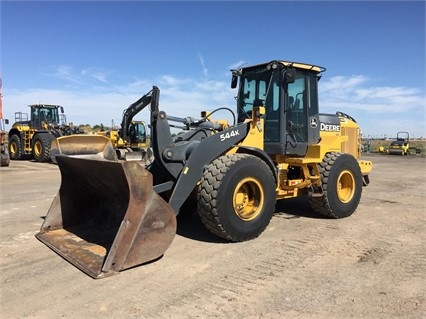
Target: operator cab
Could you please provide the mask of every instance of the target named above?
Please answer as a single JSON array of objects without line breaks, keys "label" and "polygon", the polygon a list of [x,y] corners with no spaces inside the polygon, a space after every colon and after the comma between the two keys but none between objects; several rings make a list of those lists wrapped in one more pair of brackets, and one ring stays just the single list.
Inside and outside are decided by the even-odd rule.
[{"label": "operator cab", "polygon": [[132,122],[129,127],[129,131],[130,141],[132,143],[145,143],[146,141],[146,131],[144,123],[140,122]]},{"label": "operator cab", "polygon": [[238,117],[239,123],[250,117],[253,106],[264,106],[266,110],[264,117],[265,122],[264,149],[268,154],[283,154],[295,156],[302,156],[306,155],[308,145],[318,143],[320,136],[320,130],[318,110],[318,102],[317,83],[321,74],[326,69],[321,67],[299,63],[282,61],[272,61],[272,62],[232,71],[233,76],[231,87],[236,88],[238,77],[240,78],[237,100]]},{"label": "operator cab", "polygon": [[63,107],[57,105],[35,104],[33,105],[28,105],[31,109],[31,118],[32,126],[41,129],[42,127],[42,123],[44,122],[48,124],[53,124],[56,128],[59,124],[63,124],[63,119],[60,117],[65,115],[59,114],[59,108],[61,111],[63,113]]}]

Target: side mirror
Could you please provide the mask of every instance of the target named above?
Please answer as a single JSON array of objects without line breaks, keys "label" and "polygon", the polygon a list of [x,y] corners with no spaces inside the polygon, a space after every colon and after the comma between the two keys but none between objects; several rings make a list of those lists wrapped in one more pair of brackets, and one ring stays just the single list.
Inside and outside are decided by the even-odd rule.
[{"label": "side mirror", "polygon": [[7,126],[9,124],[9,120],[7,119],[4,120],[4,121]]},{"label": "side mirror", "polygon": [[232,76],[231,84],[231,88],[233,89],[237,87],[238,79],[238,75],[237,75],[233,73]]},{"label": "side mirror", "polygon": [[60,107],[61,113],[64,113],[64,108],[62,106]]},{"label": "side mirror", "polygon": [[294,83],[296,78],[296,69],[292,68],[288,68],[283,72],[282,79],[283,84],[285,84]]}]

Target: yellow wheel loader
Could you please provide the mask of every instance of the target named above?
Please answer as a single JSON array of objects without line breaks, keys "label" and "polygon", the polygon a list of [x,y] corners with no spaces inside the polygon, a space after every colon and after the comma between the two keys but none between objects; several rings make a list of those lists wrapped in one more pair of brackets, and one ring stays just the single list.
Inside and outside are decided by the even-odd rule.
[{"label": "yellow wheel loader", "polygon": [[52,140],[57,137],[75,134],[78,130],[71,125],[66,123],[63,107],[58,105],[38,104],[30,105],[30,119],[28,113],[18,112],[15,113],[15,122],[9,131],[9,152],[11,160],[33,159],[39,162],[51,162],[50,152]]},{"label": "yellow wheel loader", "polygon": [[[368,175],[372,168],[371,162],[360,159],[360,128],[353,118],[344,113],[324,114],[319,112],[318,97],[318,82],[325,68],[309,64],[278,60],[232,70],[231,88],[239,88],[237,96],[237,115],[229,108],[219,108],[211,112],[203,111],[200,118],[187,117],[183,118],[174,117],[159,109],[160,90],[156,86],[142,98],[144,106],[151,105],[151,144],[155,160],[148,165],[141,161],[118,161],[109,140],[99,135],[92,145],[83,140],[90,137],[82,136],[80,143],[68,144],[65,138],[57,139],[72,149],[56,156],[62,179],[61,186],[36,237],[64,258],[94,278],[102,278],[161,257],[171,244],[176,232],[176,217],[190,201],[195,201],[202,222],[211,233],[232,242],[246,241],[257,237],[266,229],[274,213],[276,201],[301,196],[308,198],[314,212],[330,218],[344,218],[354,213],[360,201],[363,186],[369,185]],[[232,120],[214,120],[213,115],[220,110],[229,110]],[[179,122],[184,132],[173,139],[171,132],[172,122]]]}]

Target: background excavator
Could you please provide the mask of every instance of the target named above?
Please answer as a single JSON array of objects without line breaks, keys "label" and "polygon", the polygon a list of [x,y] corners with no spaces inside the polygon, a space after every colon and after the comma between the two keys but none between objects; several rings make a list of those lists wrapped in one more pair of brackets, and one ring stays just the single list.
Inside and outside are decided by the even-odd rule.
[{"label": "background excavator", "polygon": [[144,100],[142,98],[133,103],[123,111],[122,119],[120,129],[115,129],[111,128],[111,130],[97,132],[98,134],[106,136],[111,140],[113,147],[119,160],[147,160],[153,154],[149,148],[147,133],[147,127],[145,121],[137,121],[132,119],[144,108]]},{"label": "background excavator", "polygon": [[[214,234],[231,242],[251,240],[259,236],[266,228],[274,214],[276,201],[305,195],[314,212],[329,218],[343,218],[352,215],[360,202],[363,186],[368,185],[372,163],[360,158],[360,128],[353,118],[341,112],[334,114],[319,113],[318,82],[325,68],[310,64],[277,60],[232,70],[231,88],[239,88],[237,96],[237,115],[229,108],[220,108],[210,112],[202,111],[200,118],[180,118],[169,116],[159,108],[160,90],[156,87],[141,98],[141,107],[151,106],[151,145],[155,160],[148,165],[142,161],[119,161],[110,141],[101,135],[89,145],[84,135],[80,141],[74,141],[73,151],[58,154],[57,159],[62,178],[61,186],[36,237],[54,251],[93,278],[102,278],[132,267],[160,258],[168,248],[176,233],[177,215],[184,210],[187,202],[195,202],[199,216],[207,229]],[[183,132],[173,139],[170,122],[181,122]],[[219,110],[230,112],[232,121],[212,119]],[[68,144],[65,137],[60,143]]]},{"label": "background excavator", "polygon": [[101,130],[94,135],[74,135],[55,138],[52,142],[51,149],[51,160],[56,163],[56,155],[61,154],[76,155],[93,151],[93,145],[95,153],[100,146],[101,152],[108,140],[98,139],[99,135],[108,138],[112,145],[112,149],[115,153],[115,157],[119,160],[134,160],[150,162],[152,158],[152,152],[149,146],[146,123],[143,121],[136,121],[132,119],[150,102],[145,100],[150,97],[144,96],[137,101],[133,103],[127,108],[123,112],[122,120],[120,129],[115,129],[113,124],[110,130]]}]

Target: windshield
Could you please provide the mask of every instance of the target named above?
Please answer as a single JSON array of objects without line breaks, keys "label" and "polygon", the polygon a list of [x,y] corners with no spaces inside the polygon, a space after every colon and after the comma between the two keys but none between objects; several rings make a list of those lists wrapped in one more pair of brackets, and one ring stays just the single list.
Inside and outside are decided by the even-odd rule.
[{"label": "windshield", "polygon": [[253,106],[260,106],[262,105],[266,107],[266,113],[271,115],[274,111],[278,112],[279,104],[280,89],[278,80],[279,72],[276,70],[268,70],[264,67],[261,67],[247,70],[241,75],[241,89],[239,94],[237,103],[238,107],[238,117],[240,122],[247,118],[251,117],[251,113]]},{"label": "windshield", "polygon": [[143,123],[137,123],[132,123],[129,128],[129,132],[130,138],[132,143],[142,143],[146,142],[146,134],[145,127]]},{"label": "windshield", "polygon": [[55,106],[50,107],[48,106],[44,106],[40,107],[32,107],[32,118],[34,122],[44,121],[48,123],[59,123],[59,119],[58,108]]}]

